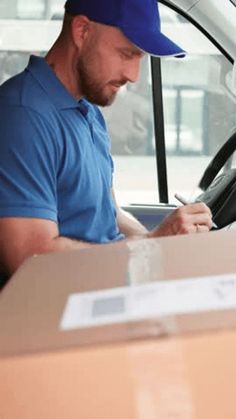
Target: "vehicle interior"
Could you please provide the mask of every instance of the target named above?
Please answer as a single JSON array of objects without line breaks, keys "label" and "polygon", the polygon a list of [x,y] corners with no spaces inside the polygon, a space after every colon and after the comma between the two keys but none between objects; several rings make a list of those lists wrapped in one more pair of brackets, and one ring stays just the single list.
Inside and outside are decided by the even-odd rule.
[{"label": "vehicle interior", "polygon": [[[163,32],[173,38],[187,53],[185,58],[144,58],[139,82],[123,88],[113,106],[103,109],[111,138],[111,149],[115,164],[114,185],[119,203],[138,218],[149,228],[156,224],[179,204],[174,197],[175,193],[180,193],[189,201],[194,201],[201,191],[198,187],[201,177],[210,162],[220,148],[236,130],[236,111],[235,27],[236,9],[234,1],[224,0],[217,2],[213,0],[162,0],[160,6]],[[54,41],[60,29],[63,12],[64,1],[46,0],[29,1],[13,0],[2,0],[0,7],[0,60],[1,66],[0,83],[25,67],[31,53],[43,55]],[[226,167],[233,167],[234,161],[232,157]]]},{"label": "vehicle interior", "polygon": [[[24,262],[6,285],[6,278],[0,278],[0,419],[78,419],[179,419],[236,419],[235,391],[236,369],[235,359],[236,339],[236,283],[234,251],[236,232],[221,231],[204,234],[195,234],[127,242],[59,253],[35,255]],[[163,32],[186,51],[185,58],[143,57],[139,82],[122,87],[113,105],[102,109],[111,139],[111,151],[115,165],[114,184],[117,202],[151,230],[181,203],[175,198],[178,193],[187,202],[203,201],[211,208],[216,228],[226,229],[236,221],[236,35],[236,0],[158,0]],[[65,0],[0,0],[0,84],[25,68],[31,54],[43,56],[53,43],[61,28]]]}]

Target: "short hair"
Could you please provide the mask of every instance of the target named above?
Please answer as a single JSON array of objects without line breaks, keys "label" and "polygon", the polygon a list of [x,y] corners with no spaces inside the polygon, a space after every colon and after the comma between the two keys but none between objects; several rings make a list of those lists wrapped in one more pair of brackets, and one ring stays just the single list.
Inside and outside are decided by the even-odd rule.
[{"label": "short hair", "polygon": [[69,14],[66,12],[65,12],[63,20],[62,29],[62,33],[67,33],[71,26],[71,24],[73,16]]}]

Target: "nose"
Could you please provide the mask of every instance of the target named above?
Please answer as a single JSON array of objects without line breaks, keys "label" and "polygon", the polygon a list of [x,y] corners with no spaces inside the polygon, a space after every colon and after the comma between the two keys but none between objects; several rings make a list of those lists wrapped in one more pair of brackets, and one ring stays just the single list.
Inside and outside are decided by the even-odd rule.
[{"label": "nose", "polygon": [[140,70],[140,66],[141,60],[139,57],[135,57],[135,59],[131,62],[129,61],[126,66],[124,73],[125,78],[130,82],[136,82],[139,78]]}]

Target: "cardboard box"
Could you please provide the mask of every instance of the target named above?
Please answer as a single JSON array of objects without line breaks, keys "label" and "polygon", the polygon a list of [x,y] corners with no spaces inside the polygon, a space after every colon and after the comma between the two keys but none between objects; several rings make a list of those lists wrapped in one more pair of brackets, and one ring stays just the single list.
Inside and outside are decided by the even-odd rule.
[{"label": "cardboard box", "polygon": [[[236,349],[236,283],[235,232],[216,232],[208,234],[167,238],[123,244],[98,246],[90,250],[77,251],[33,257],[23,264],[0,295],[0,419],[50,418],[65,419],[114,419],[118,418],[137,419],[178,418],[185,419],[236,419],[235,389],[236,367],[234,360]],[[84,313],[83,319],[96,323],[76,324],[70,329],[62,326],[65,318],[73,319],[74,314],[69,313],[71,296],[81,303],[96,304],[97,312]],[[121,305],[116,304],[124,301],[133,302],[122,319]],[[106,303],[113,301],[112,311]],[[155,308],[155,298],[160,300]]]}]

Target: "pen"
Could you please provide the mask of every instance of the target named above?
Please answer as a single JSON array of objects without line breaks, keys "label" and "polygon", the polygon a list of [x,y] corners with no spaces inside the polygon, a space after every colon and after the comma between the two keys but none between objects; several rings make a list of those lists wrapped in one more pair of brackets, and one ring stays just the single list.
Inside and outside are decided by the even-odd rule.
[{"label": "pen", "polygon": [[177,193],[174,194],[176,195],[174,195],[177,200],[184,205],[187,205],[191,202],[189,202],[183,197]]},{"label": "pen", "polygon": [[[191,203],[189,202],[183,197],[179,194],[178,193],[174,193],[176,194],[174,195],[177,200],[184,205],[187,205]],[[218,229],[217,225],[213,222],[212,223],[212,227]]]}]

